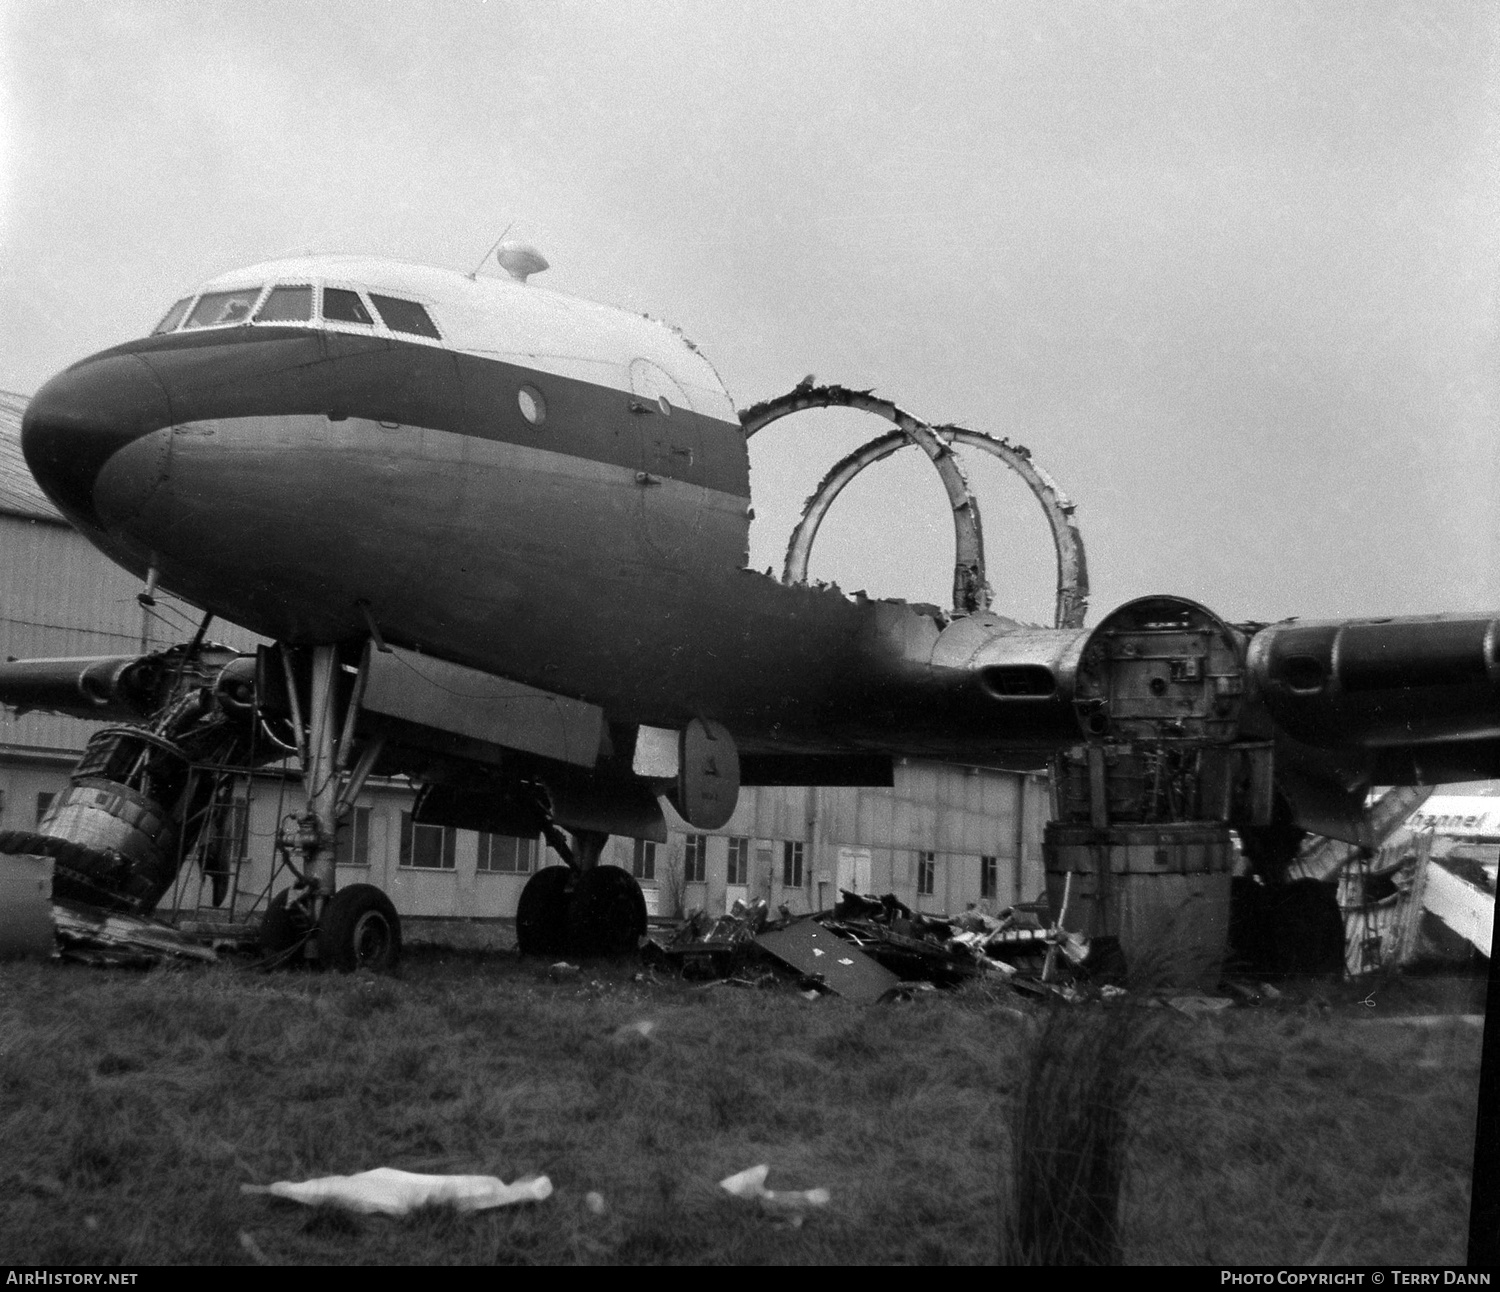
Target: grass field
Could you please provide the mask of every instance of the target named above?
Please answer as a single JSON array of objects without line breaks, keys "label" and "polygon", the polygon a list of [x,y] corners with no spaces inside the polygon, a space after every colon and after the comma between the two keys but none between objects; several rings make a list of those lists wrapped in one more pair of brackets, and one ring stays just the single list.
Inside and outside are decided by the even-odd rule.
[{"label": "grass field", "polygon": [[[136,974],[44,965],[0,965],[0,1263],[347,1263],[990,1262],[996,1258],[1009,1117],[1036,1025],[1035,1007],[1006,990],[973,988],[870,1009],[781,989],[700,988],[621,964],[595,967],[570,984],[513,957],[426,955],[411,958],[398,979],[257,973],[233,966]],[[1382,1025],[1393,1014],[1475,1007],[1464,983],[1404,980],[1369,990],[1292,991],[1273,1008],[1239,1008],[1198,1018],[1142,1010],[1161,1027],[1130,1129],[1122,1237],[1125,1260],[1152,1263],[1456,1263],[1464,1258],[1480,1037],[1477,1027]],[[431,1209],[403,1219],[361,1218],[240,1192],[239,1186],[376,1168],[551,1177],[557,1192],[542,1204],[464,1216]],[[720,1193],[717,1180],[766,1161],[772,1188],[829,1187],[833,1202],[794,1229]],[[657,1025],[648,1038],[618,1029],[647,1018]],[[589,1190],[606,1198],[603,1215],[584,1205]]]}]

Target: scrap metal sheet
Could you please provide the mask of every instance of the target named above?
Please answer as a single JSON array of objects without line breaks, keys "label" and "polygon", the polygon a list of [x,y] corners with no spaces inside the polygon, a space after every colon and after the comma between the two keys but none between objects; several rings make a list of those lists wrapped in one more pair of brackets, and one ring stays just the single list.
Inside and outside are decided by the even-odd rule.
[{"label": "scrap metal sheet", "polygon": [[809,919],[760,935],[755,942],[774,957],[805,974],[820,978],[828,989],[857,1003],[874,1003],[900,982],[898,976],[877,963],[853,945]]}]

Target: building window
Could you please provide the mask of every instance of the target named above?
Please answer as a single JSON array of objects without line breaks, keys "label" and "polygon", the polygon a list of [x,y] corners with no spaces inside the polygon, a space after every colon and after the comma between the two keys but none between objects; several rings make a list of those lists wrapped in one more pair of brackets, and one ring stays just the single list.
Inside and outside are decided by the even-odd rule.
[{"label": "building window", "polygon": [[750,840],[746,838],[731,838],[728,842],[728,860],[726,881],[728,885],[740,886],[748,884],[748,861],[750,850]]},{"label": "building window", "polygon": [[684,856],[684,881],[691,883],[706,883],[706,866],[707,836],[702,834],[690,834],[686,836]]},{"label": "building window", "polygon": [[478,834],[477,870],[482,872],[523,874],[531,871],[535,862],[536,840],[531,838],[519,838],[507,835],[482,832]]},{"label": "building window", "polygon": [[995,898],[997,891],[997,880],[998,876],[997,857],[987,855],[981,856],[980,892],[981,898]]},{"label": "building window", "polygon": [[917,892],[919,896],[932,896],[935,890],[935,853],[928,851],[918,853],[917,872]]},{"label": "building window", "polygon": [[402,812],[401,817],[401,845],[399,865],[403,867],[444,870],[451,870],[455,868],[456,828],[414,823],[410,813]]},{"label": "building window", "polygon": [[637,880],[655,880],[656,844],[652,841],[637,839],[634,843],[634,851],[632,867],[632,873]]},{"label": "building window", "polygon": [[338,834],[337,865],[369,866],[369,850],[371,811],[370,807],[355,807],[351,815]]},{"label": "building window", "polygon": [[783,845],[783,887],[801,888],[803,884],[803,846],[801,842],[786,841]]},{"label": "building window", "polygon": [[40,824],[50,808],[54,798],[54,794],[50,792],[39,792],[36,796],[36,823]]}]

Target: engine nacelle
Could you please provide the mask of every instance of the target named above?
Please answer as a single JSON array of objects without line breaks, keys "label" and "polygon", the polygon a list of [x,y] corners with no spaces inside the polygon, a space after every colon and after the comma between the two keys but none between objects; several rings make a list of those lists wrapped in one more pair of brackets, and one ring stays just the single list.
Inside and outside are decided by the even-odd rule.
[{"label": "engine nacelle", "polygon": [[1324,749],[1377,749],[1500,739],[1500,620],[1490,616],[1447,615],[1418,618],[1336,622],[1292,622],[1263,628],[1250,642],[1246,665],[1256,694],[1278,726],[1301,743]]}]

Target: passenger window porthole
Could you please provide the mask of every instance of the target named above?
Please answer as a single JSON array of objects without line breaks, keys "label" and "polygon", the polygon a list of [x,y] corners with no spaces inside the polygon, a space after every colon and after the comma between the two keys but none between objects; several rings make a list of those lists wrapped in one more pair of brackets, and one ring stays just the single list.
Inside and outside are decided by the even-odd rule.
[{"label": "passenger window porthole", "polygon": [[527,422],[533,425],[540,425],[545,421],[546,413],[545,401],[540,391],[529,385],[520,387],[517,398],[520,411]]}]

